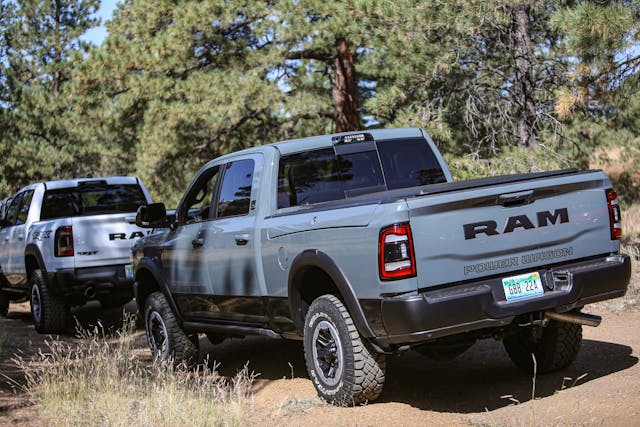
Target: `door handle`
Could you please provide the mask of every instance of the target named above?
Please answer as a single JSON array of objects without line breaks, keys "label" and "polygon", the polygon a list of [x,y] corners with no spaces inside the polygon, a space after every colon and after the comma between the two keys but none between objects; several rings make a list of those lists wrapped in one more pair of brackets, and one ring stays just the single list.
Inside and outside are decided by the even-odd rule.
[{"label": "door handle", "polygon": [[237,245],[242,246],[246,245],[248,242],[250,237],[248,233],[244,234],[236,234],[234,237]]},{"label": "door handle", "polygon": [[201,236],[198,237],[192,240],[192,245],[194,248],[198,248],[203,246],[204,244],[204,238]]}]

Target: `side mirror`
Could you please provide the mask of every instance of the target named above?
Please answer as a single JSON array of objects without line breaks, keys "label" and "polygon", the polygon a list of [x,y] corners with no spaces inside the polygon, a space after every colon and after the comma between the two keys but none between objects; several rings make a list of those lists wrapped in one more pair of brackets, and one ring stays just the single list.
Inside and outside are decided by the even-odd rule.
[{"label": "side mirror", "polygon": [[154,204],[143,205],[138,208],[136,216],[136,226],[143,228],[164,228],[169,226],[166,209],[164,203],[152,203]]}]

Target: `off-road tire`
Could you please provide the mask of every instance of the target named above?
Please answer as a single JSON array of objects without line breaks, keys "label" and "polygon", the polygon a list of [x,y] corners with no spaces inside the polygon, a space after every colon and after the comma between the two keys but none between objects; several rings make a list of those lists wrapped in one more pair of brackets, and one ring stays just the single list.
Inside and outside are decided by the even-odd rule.
[{"label": "off-road tire", "polygon": [[[386,356],[376,352],[361,338],[348,311],[339,299],[332,295],[324,295],[313,301],[308,310],[304,327],[304,347],[305,359],[309,375],[320,397],[333,405],[348,406],[374,401],[382,391],[385,379]],[[329,365],[337,366],[337,372],[332,373]],[[318,351],[324,352],[325,357],[319,357]],[[333,358],[330,363],[326,357]],[[327,342],[324,346],[321,341]]]},{"label": "off-road tire", "polygon": [[176,366],[183,364],[190,368],[194,366],[198,361],[199,351],[199,343],[197,334],[186,334],[179,325],[171,309],[164,296],[161,292],[154,292],[148,296],[145,305],[144,321],[148,345],[154,355],[160,359],[166,361],[170,361]]},{"label": "off-road tire", "polygon": [[30,303],[33,320],[36,331],[42,334],[47,334],[62,333],[66,331],[68,316],[69,318],[69,308],[64,299],[52,294],[49,288],[41,270],[37,269],[32,272],[30,278]]},{"label": "off-road tire", "polygon": [[10,301],[9,297],[5,294],[4,293],[0,293],[0,318],[7,317],[8,315]]},{"label": "off-road tire", "polygon": [[516,366],[525,372],[530,374],[534,373],[534,364],[532,354],[536,357],[536,372],[541,374],[565,368],[574,361],[581,346],[582,336],[582,325],[552,320],[543,330],[541,336],[537,337],[533,327],[523,328],[515,334],[504,339],[503,344],[509,356]]}]

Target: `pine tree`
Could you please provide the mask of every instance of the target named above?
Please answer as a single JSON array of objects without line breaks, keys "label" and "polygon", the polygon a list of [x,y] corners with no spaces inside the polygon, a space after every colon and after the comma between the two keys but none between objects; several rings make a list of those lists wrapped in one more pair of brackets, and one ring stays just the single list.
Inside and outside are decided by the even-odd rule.
[{"label": "pine tree", "polygon": [[459,155],[470,153],[483,157],[493,155],[506,146],[531,146],[537,144],[544,134],[557,132],[557,122],[554,118],[554,92],[564,81],[565,59],[556,56],[558,33],[549,24],[550,13],[561,4],[557,2],[508,2],[503,0],[426,3],[414,0],[372,2],[372,12],[388,24],[382,26],[390,42],[376,54],[399,69],[390,72],[387,79],[378,81],[377,94],[366,107],[374,115],[379,115],[388,125],[405,125],[409,122],[426,127],[447,150]]},{"label": "pine tree", "polygon": [[564,35],[562,46],[569,57],[573,58],[569,71],[570,83],[559,95],[557,107],[558,113],[564,117],[568,116],[576,109],[597,114],[607,114],[612,111],[610,106],[623,102],[630,90],[636,92],[640,69],[640,3],[633,1],[609,1],[605,2],[583,1],[556,10],[552,18],[552,25]]},{"label": "pine tree", "polygon": [[11,191],[24,184],[37,180],[70,177],[83,171],[81,160],[86,149],[81,138],[73,133],[68,117],[71,112],[71,103],[65,91],[75,65],[82,60],[82,51],[88,47],[79,37],[98,22],[92,15],[98,7],[98,0],[18,0],[3,6],[3,76],[2,83],[4,116],[11,124],[0,137],[5,156],[2,163],[2,175]]},{"label": "pine tree", "polygon": [[108,25],[109,34],[101,48],[94,49],[76,77],[75,91],[82,96],[84,113],[96,118],[107,135],[119,136],[124,160],[133,172],[138,173],[157,198],[174,206],[195,173],[206,161],[230,151],[272,141],[278,129],[271,124],[281,108],[281,92],[275,82],[270,81],[262,58],[270,43],[269,34],[260,27],[270,13],[270,2],[223,1],[195,2],[155,1],[149,0],[121,4],[114,18]]}]

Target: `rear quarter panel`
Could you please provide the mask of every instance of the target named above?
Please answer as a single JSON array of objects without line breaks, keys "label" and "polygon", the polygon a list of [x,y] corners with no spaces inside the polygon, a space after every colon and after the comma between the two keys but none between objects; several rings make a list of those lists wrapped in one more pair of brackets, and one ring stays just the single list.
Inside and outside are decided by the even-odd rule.
[{"label": "rear quarter panel", "polygon": [[391,224],[407,221],[408,217],[406,203],[400,201],[395,203],[368,205],[332,210],[294,213],[267,219],[262,230],[263,246],[263,267],[266,280],[267,295],[271,297],[287,297],[287,289],[291,263],[297,255],[308,249],[315,249],[323,252],[335,262],[351,285],[358,299],[378,299],[382,293],[407,292],[416,290],[416,278],[389,282],[380,282],[378,270],[378,240],[380,229]]}]

